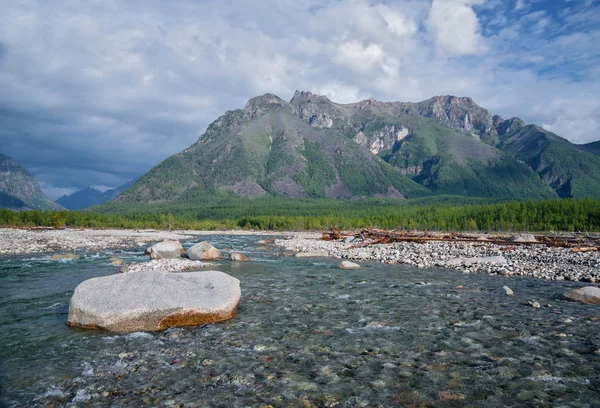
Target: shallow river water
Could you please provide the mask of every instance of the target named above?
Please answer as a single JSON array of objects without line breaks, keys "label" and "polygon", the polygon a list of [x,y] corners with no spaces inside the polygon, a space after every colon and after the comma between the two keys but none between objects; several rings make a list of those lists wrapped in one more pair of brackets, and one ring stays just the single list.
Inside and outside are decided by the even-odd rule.
[{"label": "shallow river water", "polygon": [[[217,268],[241,280],[242,298],[236,318],[224,323],[150,333],[113,334],[65,327],[69,301],[75,286],[85,279],[115,273],[116,268],[106,261],[114,255],[130,262],[144,261],[143,248],[81,255],[80,260],[49,262],[50,255],[21,256],[0,259],[0,406],[84,406],[287,407],[453,407],[457,406],[514,407],[599,407],[600,399],[600,307],[562,301],[560,295],[579,283],[554,283],[541,280],[465,274],[452,270],[428,269],[364,262],[358,270],[340,270],[336,260],[282,257],[275,250],[257,251],[255,242],[263,237],[241,236],[210,236],[201,238],[220,248],[227,247],[247,253],[254,261],[247,263],[220,262]],[[523,303],[535,300],[543,306],[537,310]],[[515,296],[505,296],[504,284],[514,289]]]}]

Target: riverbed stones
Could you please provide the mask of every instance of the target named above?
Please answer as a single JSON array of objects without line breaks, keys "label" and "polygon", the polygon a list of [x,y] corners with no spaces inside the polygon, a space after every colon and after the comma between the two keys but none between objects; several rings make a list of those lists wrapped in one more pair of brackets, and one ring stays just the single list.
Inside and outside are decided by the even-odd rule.
[{"label": "riverbed stones", "polygon": [[170,273],[159,271],[146,271],[133,273],[112,275],[86,280],[76,287],[70,303],[67,326],[104,329],[116,332],[153,331],[176,327],[213,323],[233,318],[240,300],[241,293],[239,280],[222,272],[216,271],[181,273]]},{"label": "riverbed stones", "polygon": [[228,256],[228,259],[232,261],[245,262],[250,260],[247,256],[241,253],[237,252],[230,252]]},{"label": "riverbed stones", "polygon": [[310,257],[327,257],[329,256],[329,252],[325,250],[316,250],[312,251],[302,252],[295,253],[295,257],[301,258]]},{"label": "riverbed stones", "polygon": [[568,300],[573,301],[590,304],[600,304],[600,288],[593,286],[588,286],[576,289],[566,292],[563,296]]},{"label": "riverbed stones", "polygon": [[360,265],[357,264],[349,261],[342,261],[339,266],[342,269],[356,269],[360,268]]},{"label": "riverbed stones", "polygon": [[190,260],[217,260],[223,258],[221,252],[216,248],[207,242],[201,242],[189,248],[186,252]]},{"label": "riverbed stones", "polygon": [[459,258],[451,259],[447,261],[443,261],[440,263],[444,266],[468,266],[476,264],[491,264],[502,265],[507,263],[507,262],[504,256],[488,256],[486,257],[463,257]]},{"label": "riverbed stones", "polygon": [[150,256],[151,259],[174,259],[179,258],[184,251],[182,246],[179,241],[168,240],[164,240],[164,241],[157,243],[146,249],[145,254]]}]

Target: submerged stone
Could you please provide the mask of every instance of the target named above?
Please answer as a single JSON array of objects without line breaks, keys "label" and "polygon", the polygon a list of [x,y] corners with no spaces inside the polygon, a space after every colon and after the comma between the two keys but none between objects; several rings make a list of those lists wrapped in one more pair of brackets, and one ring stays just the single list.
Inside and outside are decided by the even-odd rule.
[{"label": "submerged stone", "polygon": [[77,286],[70,303],[67,325],[85,328],[98,328],[118,332],[147,331],[162,330],[168,328],[212,323],[234,318],[241,294],[239,280],[222,272],[214,271],[183,273],[176,274],[157,271],[147,271],[134,273],[113,275],[86,280]]},{"label": "submerged stone", "polygon": [[245,255],[238,252],[230,252],[228,256],[228,259],[232,261],[249,261],[250,259]]},{"label": "submerged stone", "polygon": [[72,260],[77,259],[80,257],[78,255],[74,254],[55,254],[57,255],[53,255],[50,259],[51,261],[60,260]]},{"label": "submerged stone", "polygon": [[573,301],[590,304],[600,304],[600,288],[593,286],[588,286],[580,288],[564,293],[566,294],[562,295],[568,300]]},{"label": "submerged stone", "polygon": [[349,261],[342,261],[339,266],[342,269],[356,269],[360,268],[360,265],[357,264]]}]

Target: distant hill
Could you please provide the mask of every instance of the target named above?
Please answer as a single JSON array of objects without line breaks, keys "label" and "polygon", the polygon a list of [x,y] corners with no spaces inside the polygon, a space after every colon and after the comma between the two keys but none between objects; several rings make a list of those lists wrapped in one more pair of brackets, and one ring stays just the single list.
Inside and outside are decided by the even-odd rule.
[{"label": "distant hill", "polygon": [[563,138],[553,133],[535,125],[528,125],[505,137],[498,146],[502,150],[510,154],[529,165],[545,183],[546,183],[556,192],[559,197],[566,198],[573,197],[580,198],[585,197],[600,198],[600,157],[597,150],[598,142],[587,145],[575,145]]},{"label": "distant hill", "polygon": [[[519,118],[504,119],[480,107],[470,98],[451,96],[437,96],[422,102],[380,102],[372,99],[350,104],[338,104],[321,95],[297,91],[289,103],[272,94],[255,97],[242,109],[229,111],[214,121],[192,146],[160,163],[114,201],[125,203],[178,202],[193,203],[198,197],[220,191],[250,198],[267,195],[295,197],[352,199],[369,196],[406,198],[427,197],[447,194],[496,200],[568,197],[600,197],[600,189],[583,187],[596,185],[596,175],[600,175],[600,164],[593,152],[595,145],[574,145],[562,138],[535,126],[528,126]],[[528,139],[535,139],[541,134],[549,143],[528,143]]]},{"label": "distant hill", "polygon": [[36,209],[37,210],[58,210],[63,209],[63,207],[51,201],[46,197],[37,181],[28,170],[21,166],[13,159],[3,154],[0,154],[0,207],[18,210]]},{"label": "distant hill", "polygon": [[106,202],[116,197],[135,183],[134,179],[117,188],[108,190],[104,192],[91,187],[87,187],[70,195],[64,195],[57,200],[57,203],[70,210],[74,210],[83,209]]}]

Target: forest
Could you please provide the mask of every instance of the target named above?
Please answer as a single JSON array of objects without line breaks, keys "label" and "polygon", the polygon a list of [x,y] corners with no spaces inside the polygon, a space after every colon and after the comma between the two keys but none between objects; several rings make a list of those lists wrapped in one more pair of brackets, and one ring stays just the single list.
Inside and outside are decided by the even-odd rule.
[{"label": "forest", "polygon": [[13,211],[0,208],[0,226],[44,226],[58,228],[120,228],[187,229],[206,230],[229,229],[292,230],[326,230],[336,227],[346,230],[354,230],[362,228],[376,228],[400,230],[425,229],[443,231],[557,231],[572,231],[593,232],[600,231],[600,201],[593,199],[563,199],[493,203],[481,203],[476,199],[448,196],[418,200],[367,199],[359,200],[307,200],[272,197],[252,199],[225,197],[210,198],[200,203],[121,204],[113,203],[103,205],[84,211]]}]

